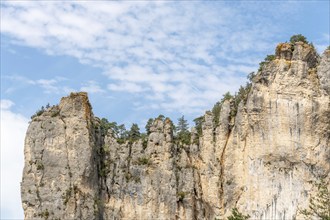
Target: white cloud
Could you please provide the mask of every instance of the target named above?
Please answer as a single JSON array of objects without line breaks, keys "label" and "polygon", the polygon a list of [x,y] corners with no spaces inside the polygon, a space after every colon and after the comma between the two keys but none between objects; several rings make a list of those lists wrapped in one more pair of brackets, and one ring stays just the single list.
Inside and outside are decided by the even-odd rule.
[{"label": "white cloud", "polygon": [[23,153],[25,133],[28,125],[28,119],[21,115],[11,111],[10,108],[14,103],[9,100],[1,100],[1,219],[24,219],[20,196],[20,184],[22,177],[23,166],[24,162]]},{"label": "white cloud", "polygon": [[[282,19],[283,13],[287,16],[294,12],[287,9],[287,2],[265,3],[256,3],[251,7],[251,2],[247,3],[236,2],[232,3],[220,2],[154,2],[150,1],[114,2],[36,2],[27,3],[17,2],[4,2],[2,8],[1,22],[2,26],[1,32],[12,37],[15,41],[22,44],[44,49],[47,53],[73,56],[83,63],[100,67],[104,70],[104,74],[108,79],[108,89],[112,91],[138,93],[151,103],[158,101],[157,106],[171,110],[182,110],[183,104],[185,109],[196,108],[199,103],[201,108],[205,108],[216,101],[226,89],[237,89],[239,84],[244,84],[244,77],[233,77],[233,75],[243,75],[255,70],[261,54],[273,47],[271,39],[283,30],[274,22],[269,26],[270,18],[265,18],[265,13],[270,14],[276,19]],[[46,92],[55,92],[58,88],[55,81],[38,81],[38,85],[43,87]],[[103,92],[96,84],[88,84],[80,88],[94,92]],[[230,82],[227,78],[235,78],[234,83]],[[210,94],[216,92],[212,97],[200,94]],[[237,65],[228,65],[228,62],[237,63]],[[252,13],[245,13],[247,7]],[[288,4],[297,8],[297,4]]]},{"label": "white cloud", "polygon": [[11,109],[9,108],[15,104],[10,100],[9,100],[4,99],[0,100],[0,106],[1,110],[4,110]]},{"label": "white cloud", "polygon": [[108,89],[114,91],[118,91],[132,93],[142,92],[144,89],[143,87],[135,83],[127,82],[122,82],[118,84],[110,84],[108,85]]},{"label": "white cloud", "polygon": [[[38,86],[43,89],[43,92],[47,94],[67,94],[76,90],[65,85],[61,85],[62,81],[66,81],[69,79],[62,77],[57,77],[50,79],[38,79],[36,80],[30,79],[26,77],[18,75],[4,75],[3,78],[17,82],[18,82],[31,86]],[[5,91],[9,93],[16,89],[14,83],[14,86]]]},{"label": "white cloud", "polygon": [[97,82],[93,81],[88,81],[88,82],[83,84],[83,86],[79,89],[82,91],[84,91],[90,93],[105,93],[105,90],[104,90],[99,86]]}]

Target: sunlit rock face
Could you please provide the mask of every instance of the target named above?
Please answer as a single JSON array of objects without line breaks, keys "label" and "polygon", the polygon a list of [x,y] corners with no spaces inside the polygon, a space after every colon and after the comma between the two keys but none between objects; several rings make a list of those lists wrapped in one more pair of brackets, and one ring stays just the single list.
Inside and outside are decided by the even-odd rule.
[{"label": "sunlit rock face", "polygon": [[103,132],[100,119],[94,116],[86,93],[74,93],[62,99],[59,105],[51,107],[38,116],[33,118],[27,132],[25,142],[25,164],[21,186],[22,202],[26,219],[207,219],[224,218],[231,214],[232,208],[237,207],[240,212],[250,215],[252,219],[302,219],[301,210],[308,207],[309,198],[314,197],[316,192],[314,183],[322,178],[329,186],[330,156],[329,140],[330,134],[330,110],[329,106],[330,82],[330,51],[326,50],[320,57],[310,45],[299,42],[295,44],[282,43],[276,48],[274,60],[267,62],[256,74],[246,100],[242,100],[235,108],[231,100],[224,101],[217,116],[209,110],[204,114],[200,134],[193,128],[191,134],[192,144],[188,145],[179,142],[174,138],[172,122],[168,119],[155,119],[150,128],[150,134],[144,139],[120,142],[112,131]]}]

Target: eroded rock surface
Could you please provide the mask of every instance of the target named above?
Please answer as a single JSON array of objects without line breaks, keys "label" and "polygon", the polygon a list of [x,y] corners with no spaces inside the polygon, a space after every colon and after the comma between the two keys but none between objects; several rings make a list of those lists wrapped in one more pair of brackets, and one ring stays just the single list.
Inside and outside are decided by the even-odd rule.
[{"label": "eroded rock surface", "polygon": [[196,129],[192,130],[192,145],[181,145],[174,140],[172,124],[170,120],[155,119],[150,129],[150,133],[146,140],[130,141],[119,143],[110,129],[107,134],[102,134],[100,120],[93,115],[86,93],[74,93],[62,99],[58,106],[54,106],[32,120],[28,129],[25,142],[25,164],[21,189],[25,219],[208,219],[223,218],[231,214],[232,208],[237,207],[240,212],[250,215],[252,219],[302,219],[300,211],[308,206],[309,198],[315,196],[315,188],[313,184],[322,177],[329,186],[330,158],[329,138],[330,134],[330,74],[330,51],[326,50],[320,57],[310,45],[298,42],[294,45],[285,43],[278,46],[275,53],[276,59],[264,65],[255,77],[250,91],[246,100],[238,105],[237,114],[233,114],[231,100],[223,102],[219,116],[209,111],[203,116],[202,131],[199,138]]}]

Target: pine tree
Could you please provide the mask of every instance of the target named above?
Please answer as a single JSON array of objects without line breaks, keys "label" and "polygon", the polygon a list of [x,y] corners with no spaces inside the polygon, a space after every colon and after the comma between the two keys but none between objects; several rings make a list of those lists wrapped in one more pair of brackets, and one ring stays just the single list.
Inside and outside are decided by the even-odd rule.
[{"label": "pine tree", "polygon": [[188,131],[188,124],[187,120],[184,119],[184,116],[183,116],[178,119],[178,123],[176,128],[178,133],[184,133]]},{"label": "pine tree", "polygon": [[184,119],[184,116],[183,116],[178,119],[178,123],[176,127],[177,134],[177,138],[182,144],[186,144],[189,145],[191,140],[190,139],[191,135],[189,131],[188,130],[188,124],[187,120]]},{"label": "pine tree", "polygon": [[197,118],[196,117],[193,121],[195,122],[195,127],[198,134],[198,136],[202,136],[202,123],[204,119],[204,116],[201,116]]},{"label": "pine tree", "polygon": [[294,43],[298,42],[302,42],[308,44],[308,42],[305,36],[304,36],[300,34],[296,34],[298,35],[294,35],[290,38],[290,42],[294,44]]},{"label": "pine tree", "polygon": [[147,134],[148,136],[151,132],[150,129],[154,121],[154,119],[150,118],[147,123],[145,127]]},{"label": "pine tree", "polygon": [[128,131],[126,129],[124,124],[122,124],[117,127],[118,129],[118,135],[117,142],[121,144],[123,143],[127,140],[128,136]]},{"label": "pine tree", "polygon": [[129,132],[129,137],[130,141],[137,141],[141,136],[140,130],[137,124],[133,123]]}]

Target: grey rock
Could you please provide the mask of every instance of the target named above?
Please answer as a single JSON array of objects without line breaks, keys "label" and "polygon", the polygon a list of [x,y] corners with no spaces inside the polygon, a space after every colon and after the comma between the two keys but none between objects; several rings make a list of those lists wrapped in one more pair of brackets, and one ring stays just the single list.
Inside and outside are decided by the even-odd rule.
[{"label": "grey rock", "polygon": [[[301,43],[291,44],[285,43],[279,45],[276,50],[276,59],[266,64],[254,79],[252,87],[245,102],[240,102],[237,108],[237,115],[233,114],[235,106],[233,100],[224,101],[221,106],[220,115],[216,116],[210,111],[205,113],[202,125],[202,134],[199,138],[196,129],[192,129],[191,145],[178,145],[174,137],[172,122],[168,119],[155,119],[150,129],[150,134],[146,140],[130,141],[119,143],[111,130],[104,134],[100,125],[100,120],[94,116],[86,93],[74,93],[62,99],[58,106],[54,106],[32,120],[26,134],[24,154],[25,160],[21,190],[25,219],[206,219],[225,218],[230,215],[233,207],[237,207],[242,213],[250,215],[252,219],[301,219],[303,215],[298,211],[308,207],[308,199],[316,195],[312,183],[323,177],[328,185],[330,180],[329,147],[330,127],[329,74],[330,62],[328,49],[320,58],[311,46]],[[214,123],[214,117],[219,118],[219,124]]]}]

